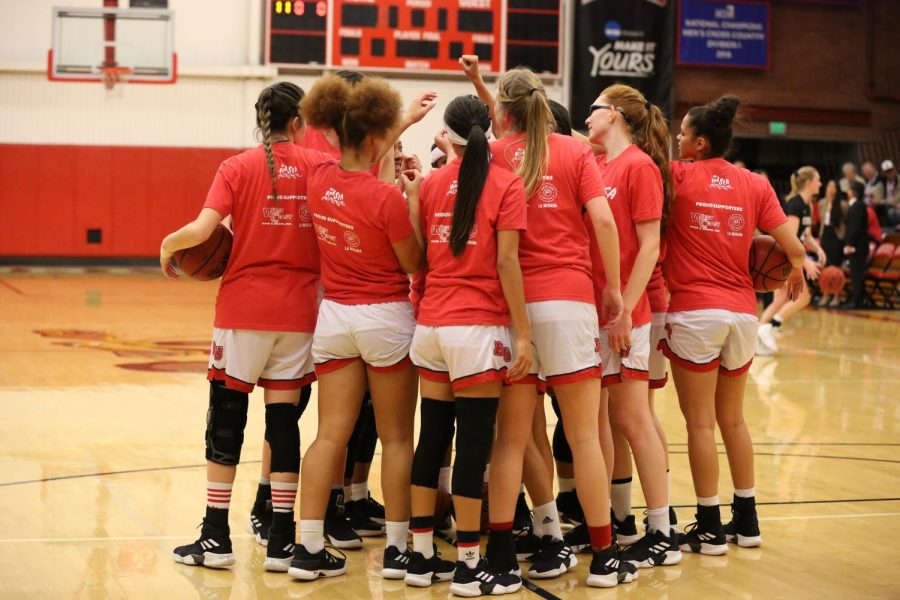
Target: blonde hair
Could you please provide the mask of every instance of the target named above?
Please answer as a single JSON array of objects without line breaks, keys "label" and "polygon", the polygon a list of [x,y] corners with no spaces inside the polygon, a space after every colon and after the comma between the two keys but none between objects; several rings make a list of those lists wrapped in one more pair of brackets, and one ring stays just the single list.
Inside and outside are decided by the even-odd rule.
[{"label": "blonde hair", "polygon": [[528,68],[516,68],[504,74],[498,81],[498,94],[497,101],[502,111],[508,114],[515,120],[517,128],[526,133],[525,154],[523,161],[516,168],[516,174],[522,178],[528,195],[532,195],[538,187],[543,176],[546,172],[549,158],[549,148],[547,137],[556,127],[543,85],[538,77]]},{"label": "blonde hair", "polygon": [[802,189],[810,182],[813,180],[818,172],[814,167],[806,165],[799,168],[791,174],[790,179],[791,187],[790,196],[792,197],[799,194]]}]

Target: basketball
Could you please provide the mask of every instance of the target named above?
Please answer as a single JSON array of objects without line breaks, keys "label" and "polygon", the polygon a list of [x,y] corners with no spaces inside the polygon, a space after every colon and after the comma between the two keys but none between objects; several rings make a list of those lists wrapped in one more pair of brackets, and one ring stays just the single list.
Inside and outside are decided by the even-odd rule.
[{"label": "basketball", "polygon": [[836,294],[842,291],[846,283],[846,277],[842,269],[837,266],[830,266],[823,269],[820,274],[818,282],[821,291],[826,294]]},{"label": "basketball", "polygon": [[788,260],[786,255],[771,236],[765,235],[758,235],[753,238],[750,251],[749,262],[749,272],[753,282],[754,289],[758,292],[770,292],[781,288],[790,275],[793,267]]},{"label": "basketball", "polygon": [[220,278],[223,274],[227,265],[231,251],[233,237],[231,231],[220,223],[207,240],[196,246],[174,252],[172,263],[181,274],[192,279],[203,281],[207,281]]},{"label": "basketball", "polygon": [[452,498],[449,492],[442,488],[438,488],[435,502],[434,515],[434,525],[435,529],[445,529],[449,523],[452,509]]}]

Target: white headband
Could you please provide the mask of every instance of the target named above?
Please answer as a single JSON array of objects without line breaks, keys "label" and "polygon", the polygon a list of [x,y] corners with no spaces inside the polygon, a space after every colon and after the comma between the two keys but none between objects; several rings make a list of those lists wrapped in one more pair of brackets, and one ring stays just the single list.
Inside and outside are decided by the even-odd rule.
[{"label": "white headband", "polygon": [[467,138],[460,135],[451,128],[444,121],[443,126],[444,130],[447,132],[449,140],[452,144],[464,146],[467,145]]},{"label": "white headband", "polygon": [[435,164],[439,160],[447,156],[440,148],[434,148],[431,153],[430,162],[431,164]]}]

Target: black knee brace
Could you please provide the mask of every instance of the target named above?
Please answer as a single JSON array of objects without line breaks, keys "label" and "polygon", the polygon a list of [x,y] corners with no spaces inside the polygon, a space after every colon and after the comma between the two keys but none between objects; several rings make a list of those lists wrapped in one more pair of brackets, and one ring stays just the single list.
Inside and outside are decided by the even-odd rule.
[{"label": "black knee brace", "polygon": [[233,466],[239,463],[247,417],[249,401],[249,394],[228,389],[221,381],[212,381],[210,385],[209,406],[207,416],[206,441],[206,459],[219,464]]},{"label": "black knee brace", "polygon": [[378,435],[374,411],[370,401],[367,406],[364,403],[363,410],[367,413],[366,426],[360,436],[359,443],[356,454],[356,463],[371,463],[373,459],[378,439]]},{"label": "black knee brace", "polygon": [[297,410],[296,405],[283,403],[265,405],[265,440],[269,443],[271,450],[271,473],[299,473],[300,457],[300,438],[298,422],[295,417]]},{"label": "black knee brace", "polygon": [[296,417],[298,421],[302,416],[306,409],[310,401],[311,395],[311,384],[307,384],[301,388],[300,398],[298,403],[296,406]]},{"label": "black knee brace", "polygon": [[412,485],[435,489],[438,485],[439,475],[443,460],[452,440],[454,432],[455,406],[453,402],[439,401],[427,398],[423,398],[421,403],[420,432],[412,463],[411,480]]},{"label": "black knee brace", "polygon": [[552,449],[554,458],[560,462],[569,463],[573,463],[573,457],[571,449],[566,438],[559,406],[557,399],[553,396],[551,403],[558,420],[553,432]]},{"label": "black knee brace", "polygon": [[364,434],[370,420],[373,416],[370,393],[366,392],[355,423],[354,428],[348,441],[345,463],[344,478],[348,479],[352,477]]},{"label": "black knee brace", "polygon": [[452,494],[468,498],[481,499],[484,472],[490,454],[494,433],[494,428],[499,398],[456,398],[455,405],[458,430],[456,440],[456,457],[453,469],[452,482]]}]

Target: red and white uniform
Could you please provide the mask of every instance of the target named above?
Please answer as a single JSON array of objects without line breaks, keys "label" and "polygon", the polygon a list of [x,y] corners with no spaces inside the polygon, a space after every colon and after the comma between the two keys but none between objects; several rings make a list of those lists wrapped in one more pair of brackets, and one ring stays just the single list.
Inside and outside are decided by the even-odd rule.
[{"label": "red and white uniform", "polygon": [[[606,195],[617,226],[620,250],[620,274],[622,290],[627,286],[640,246],[636,230],[636,224],[661,219],[663,199],[662,177],[657,166],[649,156],[632,143],[620,154],[610,161],[606,155],[600,156],[597,160],[606,189]],[[649,380],[650,331],[651,313],[646,288],[632,311],[632,345],[629,351],[620,355],[609,350],[607,330],[601,330],[600,335],[602,348],[603,380],[604,385],[614,385],[624,379]],[[585,220],[591,239],[591,252],[594,263],[594,278],[595,292],[599,298],[606,285],[605,272],[589,218],[585,214]]]},{"label": "red and white uniform", "polygon": [[309,179],[309,203],[322,261],[322,280],[324,295],[315,332],[313,351],[317,372],[329,372],[361,358],[373,369],[399,368],[408,362],[408,349],[415,323],[409,298],[409,278],[401,267],[392,246],[413,234],[407,206],[398,188],[379,181],[368,172],[342,170],[339,164],[331,162],[315,169]]},{"label": "red and white uniform", "polygon": [[662,270],[662,266],[665,259],[666,249],[665,238],[661,238],[659,256],[646,289],[651,311],[650,347],[649,364],[649,389],[659,389],[665,386],[668,380],[667,367],[667,360],[658,345],[665,332],[665,319],[668,308],[668,292]]},{"label": "red and white uniform", "polygon": [[[532,373],[520,383],[556,385],[575,382],[599,377],[599,333],[592,281],[592,268],[587,236],[581,217],[583,206],[592,199],[604,195],[604,186],[589,146],[566,136],[552,134],[548,136],[549,164],[546,173],[527,203],[528,227],[520,242],[519,258],[523,275],[525,295],[535,349]],[[525,138],[524,134],[512,134],[491,143],[492,163],[513,172],[524,158]]]},{"label": "red and white uniform", "polygon": [[[307,182],[309,173],[319,164],[333,162],[327,155],[301,148],[288,141],[271,145],[276,160],[278,200],[272,198],[272,185],[263,145],[223,161],[217,173],[204,205],[225,217],[232,214],[234,233],[232,252],[217,296],[213,347],[209,363],[208,378],[224,380],[229,388],[250,392],[256,384],[273,389],[296,389],[314,380],[310,350],[311,335],[315,327],[320,266],[312,220],[307,202]],[[271,332],[264,335],[253,332]]]},{"label": "red and white uniform", "polygon": [[524,187],[520,178],[493,165],[490,169],[476,209],[475,219],[465,251],[454,257],[449,244],[461,159],[455,159],[443,168],[433,172],[423,181],[420,192],[421,226],[426,245],[428,267],[417,313],[417,325],[410,356],[425,379],[451,384],[454,390],[489,381],[502,380],[511,359],[509,331],[510,316],[497,269],[497,231],[526,229],[526,212]]},{"label": "red and white uniform", "polygon": [[665,338],[659,343],[667,357],[685,368],[700,371],[719,369],[727,375],[739,375],[748,369],[755,351],[757,334],[756,300],[748,267],[750,246],[756,227],[768,231],[786,222],[786,217],[771,186],[764,178],[717,158],[690,163],[674,161],[671,165],[676,195],[672,222],[667,232],[668,250],[664,272],[671,294]]}]

